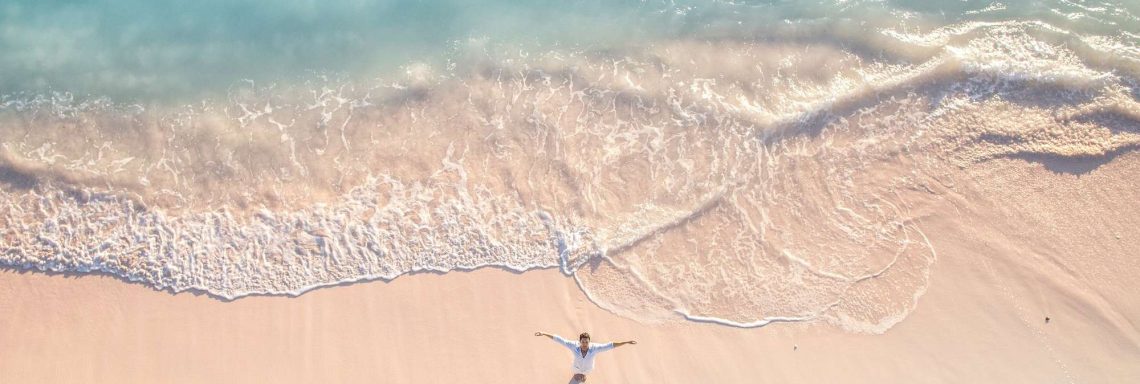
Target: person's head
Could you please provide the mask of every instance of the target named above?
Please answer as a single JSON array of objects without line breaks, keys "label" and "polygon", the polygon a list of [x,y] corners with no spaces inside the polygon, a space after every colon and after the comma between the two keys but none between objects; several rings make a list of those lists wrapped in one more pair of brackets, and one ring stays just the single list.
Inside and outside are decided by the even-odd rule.
[{"label": "person's head", "polygon": [[590,336],[588,333],[584,332],[579,335],[579,338],[580,346],[583,346],[588,347],[590,340]]}]

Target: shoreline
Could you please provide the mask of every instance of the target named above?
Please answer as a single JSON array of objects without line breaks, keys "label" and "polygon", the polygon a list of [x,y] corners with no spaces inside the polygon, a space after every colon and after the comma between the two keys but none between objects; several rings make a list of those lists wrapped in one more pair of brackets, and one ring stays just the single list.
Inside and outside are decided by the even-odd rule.
[{"label": "shoreline", "polygon": [[[991,294],[988,279],[963,257],[943,258],[928,292],[912,315],[882,335],[848,333],[822,322],[777,324],[750,329],[689,322],[644,324],[609,313],[588,300],[572,280],[551,269],[518,274],[492,269],[443,274],[421,274],[394,280],[314,290],[297,297],[257,296],[226,302],[194,293],[171,294],[106,276],[51,276],[36,272],[0,271],[0,310],[11,315],[0,320],[0,381],[11,383],[38,382],[350,382],[564,382],[569,379],[569,358],[562,349],[531,336],[537,330],[560,334],[589,331],[600,340],[635,339],[640,343],[601,355],[590,382],[723,382],[790,381],[823,382],[941,381],[1040,382],[1064,377],[1077,382],[1108,382],[1140,377],[1140,369],[1130,364],[1140,353],[1117,355],[1105,350],[1095,354],[1097,323],[1077,310],[1054,309],[1050,325],[1029,323],[1030,300],[1011,307],[1005,296]],[[960,256],[970,250],[949,245],[949,255]],[[1074,341],[1088,348],[1060,348]]]}]

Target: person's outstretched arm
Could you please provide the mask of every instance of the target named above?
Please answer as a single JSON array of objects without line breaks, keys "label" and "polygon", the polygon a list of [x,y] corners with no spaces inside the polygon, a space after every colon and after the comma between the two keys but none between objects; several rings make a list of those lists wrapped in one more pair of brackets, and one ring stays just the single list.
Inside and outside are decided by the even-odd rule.
[{"label": "person's outstretched arm", "polygon": [[573,351],[577,349],[578,345],[575,343],[560,336],[541,332],[536,332],[534,336],[544,336],[549,338],[555,341],[569,349]]},{"label": "person's outstretched arm", "polygon": [[602,344],[597,344],[597,350],[600,352],[608,351],[620,346],[628,344],[636,344],[636,341],[632,341],[617,342],[613,342]]}]

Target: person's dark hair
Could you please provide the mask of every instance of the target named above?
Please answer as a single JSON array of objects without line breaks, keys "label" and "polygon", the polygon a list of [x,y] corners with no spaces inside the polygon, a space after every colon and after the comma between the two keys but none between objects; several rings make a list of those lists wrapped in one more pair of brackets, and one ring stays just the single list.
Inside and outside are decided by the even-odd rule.
[{"label": "person's dark hair", "polygon": [[590,339],[590,335],[588,333],[584,332],[579,335],[579,340],[583,339],[581,338]]}]

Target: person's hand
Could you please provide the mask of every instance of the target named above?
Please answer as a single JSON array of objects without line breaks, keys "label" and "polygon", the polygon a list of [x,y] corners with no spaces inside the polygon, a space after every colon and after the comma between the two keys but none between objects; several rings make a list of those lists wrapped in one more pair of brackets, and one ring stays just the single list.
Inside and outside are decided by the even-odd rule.
[{"label": "person's hand", "polygon": [[535,334],[533,335],[538,336],[542,336],[544,335],[540,332],[535,332]]},{"label": "person's hand", "polygon": [[637,341],[630,341],[629,344],[636,345],[637,343]]}]

